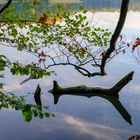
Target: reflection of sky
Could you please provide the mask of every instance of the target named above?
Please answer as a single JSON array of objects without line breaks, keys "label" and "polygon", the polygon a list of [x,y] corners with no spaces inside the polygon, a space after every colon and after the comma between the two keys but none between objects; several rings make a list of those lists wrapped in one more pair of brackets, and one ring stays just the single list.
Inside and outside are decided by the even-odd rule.
[{"label": "reflection of sky", "polygon": [[[139,72],[140,66],[132,59],[127,55],[120,55],[118,56],[108,64],[106,69],[109,75],[102,77],[88,78],[80,75],[80,74],[70,67],[58,67],[55,69],[58,75],[37,80],[38,81],[32,80],[22,85],[18,84],[26,77],[15,77],[8,73],[6,73],[4,81],[7,85],[5,86],[5,90],[9,91],[13,91],[21,95],[22,93],[33,92],[39,82],[41,86],[44,94],[42,95],[43,103],[50,106],[50,111],[57,112],[58,114],[56,119],[52,119],[39,121],[39,120],[33,122],[29,124],[24,123],[19,113],[11,112],[6,111],[0,112],[0,127],[4,132],[0,132],[0,136],[6,140],[10,140],[21,139],[40,140],[49,139],[53,139],[57,138],[62,140],[67,138],[72,139],[103,140],[111,140],[113,138],[118,140],[125,139],[134,134],[133,130],[136,134],[139,129],[139,124],[136,122],[139,122],[140,114],[138,113],[140,105],[139,104],[140,93],[139,76]],[[132,70],[135,70],[134,80],[129,83],[121,92],[120,100],[124,102],[121,103],[126,107],[128,111],[132,116],[133,126],[129,126],[121,117],[119,114],[109,102],[102,98],[96,97],[90,99],[83,97],[77,97],[65,96],[61,97],[59,102],[57,105],[53,105],[53,98],[51,94],[47,94],[47,92],[52,86],[52,81],[57,80],[60,85],[64,86],[71,86],[80,85],[84,84],[88,86],[97,86],[110,87],[114,85],[119,79]],[[96,25],[106,27],[112,30],[114,29],[119,15],[116,11],[116,13],[98,13],[94,14],[88,13],[88,18],[94,17],[91,25],[96,23]],[[132,36],[137,36],[140,32],[139,24],[140,25],[139,13],[129,12],[125,26],[123,31],[130,41]],[[34,59],[32,55],[28,54],[20,53],[14,50],[5,48],[1,48],[0,53],[7,54],[13,60],[20,60],[25,63],[31,62]]]},{"label": "reflection of sky", "polygon": [[[2,133],[1,131],[0,136],[4,140],[13,140],[17,139],[24,140],[36,140],[40,139],[41,140],[47,139],[56,140],[56,139],[79,140],[117,140],[115,139],[122,140],[126,139],[130,136],[135,134],[135,132],[127,130],[119,129],[117,129],[111,126],[107,125],[98,124],[93,121],[87,121],[80,119],[74,117],[70,115],[58,114],[56,115],[59,116],[55,119],[43,120],[38,120],[34,119],[31,123],[24,123],[22,119],[19,115],[18,113],[12,112],[11,111],[9,116],[9,112],[5,111],[4,110],[1,114],[0,121],[2,129]],[[6,123],[2,120],[7,119]]]}]

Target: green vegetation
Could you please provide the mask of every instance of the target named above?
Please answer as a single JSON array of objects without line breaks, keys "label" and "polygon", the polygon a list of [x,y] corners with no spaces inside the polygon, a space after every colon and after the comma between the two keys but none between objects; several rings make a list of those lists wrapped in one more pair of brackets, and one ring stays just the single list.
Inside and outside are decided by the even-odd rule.
[{"label": "green vegetation", "polygon": [[[33,1],[25,4],[24,12],[17,11],[16,7],[13,5],[11,5],[6,9],[2,13],[0,17],[0,42],[1,46],[11,47],[15,48],[20,51],[25,51],[32,54],[38,58],[39,63],[35,64],[34,62],[26,65],[19,62],[10,62],[7,58],[8,65],[5,65],[11,70],[12,74],[19,75],[29,75],[37,79],[47,75],[49,76],[55,72],[47,70],[50,66],[61,65],[69,65],[73,66],[84,75],[88,76],[89,72],[82,67],[89,62],[93,65],[99,66],[102,55],[108,47],[110,39],[111,33],[108,29],[104,29],[99,27],[90,26],[90,22],[87,20],[86,11],[82,6],[79,8],[79,12],[71,13],[63,13],[59,10],[64,8],[58,5],[58,13],[54,14],[48,12],[40,11],[39,5],[42,4],[37,1]],[[61,57],[65,57],[65,61],[61,61]],[[40,68],[40,63],[44,65]],[[98,47],[99,49],[98,54],[97,51]],[[71,61],[72,58],[75,61]]]},{"label": "green vegetation", "polygon": [[5,94],[1,92],[0,93],[0,109],[4,108],[3,109],[11,108],[17,111],[20,110],[22,113],[22,115],[26,122],[30,122],[32,120],[33,116],[42,119],[45,117],[47,118],[52,117],[54,117],[54,114],[47,112],[46,113],[46,109],[48,109],[48,107],[44,106],[42,110],[41,106],[30,104],[26,103],[26,97],[24,96],[17,96],[13,94]]},{"label": "green vegetation", "polygon": [[[38,63],[33,62],[26,64],[22,63],[18,61],[14,62],[9,59],[8,56],[0,55],[0,72],[2,72],[6,69],[9,69],[10,72],[15,75],[28,75],[35,79],[43,78],[41,77],[45,76],[49,76],[56,73],[53,71],[49,71],[49,67],[60,65],[69,65],[74,67],[80,73],[85,76],[91,77],[97,75],[105,75],[100,72],[90,72],[86,66],[89,65],[92,67],[97,67],[101,69],[102,61],[109,47],[111,36],[112,33],[107,29],[91,25],[91,24],[86,15],[87,11],[81,6],[78,12],[63,13],[63,7],[60,5],[58,5],[58,12],[52,13],[43,9],[41,12],[40,4],[41,4],[38,0],[34,0],[28,3],[24,4],[25,6],[22,10],[24,11],[18,11],[14,5],[11,5],[3,11],[0,15],[0,41],[1,47],[12,47],[18,50],[19,53],[24,51],[25,53],[29,53],[38,58]],[[27,122],[31,121],[32,116],[38,117],[42,119],[44,116],[48,117],[53,115],[46,112],[37,105],[27,104],[23,96],[19,97],[12,94],[11,95],[3,94],[1,91],[0,95],[1,103],[1,108],[6,108],[11,107],[16,110],[21,110],[23,116]],[[112,59],[112,58],[120,52],[124,49],[119,47],[118,50],[113,50],[112,56],[111,54],[112,50],[107,58],[109,58],[107,62]],[[0,83],[0,88],[3,88],[4,83]],[[18,1],[23,4],[23,0]],[[4,78],[1,73],[0,78]]]}]

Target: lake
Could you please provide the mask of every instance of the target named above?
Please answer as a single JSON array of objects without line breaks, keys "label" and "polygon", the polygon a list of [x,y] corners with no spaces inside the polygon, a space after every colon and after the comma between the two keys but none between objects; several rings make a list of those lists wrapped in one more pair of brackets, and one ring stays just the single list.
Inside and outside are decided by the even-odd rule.
[{"label": "lake", "polygon": [[[52,10],[50,9],[55,8],[52,11],[56,8],[56,5],[60,5],[59,4],[63,6],[64,8],[64,9],[68,10],[72,10],[74,9],[78,10],[81,5],[85,7],[87,9],[94,10],[92,9],[97,10],[112,10],[119,9],[121,5],[121,0],[97,0],[99,1],[93,0],[70,0],[72,1],[66,0],[38,0],[36,1],[40,1],[44,4],[41,5],[42,10],[43,9],[45,5],[45,8]],[[139,11],[140,9],[140,4],[139,0],[130,0],[130,4],[129,8],[130,10]],[[18,4],[18,0],[13,0],[13,4],[16,5],[17,8],[22,9],[24,8],[20,5],[22,4]],[[5,0],[0,0],[0,4],[3,4],[7,1]],[[25,3],[27,3],[33,0],[24,0]]]},{"label": "lake", "polygon": [[[56,116],[42,119],[34,117],[31,122],[28,123],[24,121],[21,111],[16,111],[11,108],[0,110],[0,136],[1,140],[49,140],[54,140],[58,139],[63,140],[67,139],[68,140],[127,140],[131,136],[140,134],[139,127],[140,129],[140,75],[139,77],[140,66],[131,52],[131,48],[128,48],[125,54],[120,54],[109,62],[106,67],[107,75],[102,77],[98,77],[88,78],[83,76],[70,66],[58,66],[50,70],[56,70],[57,76],[54,75],[37,80],[31,80],[21,85],[20,83],[28,77],[14,76],[7,70],[5,72],[5,78],[1,80],[6,84],[4,87],[4,91],[8,92],[12,92],[18,96],[23,95],[27,96],[28,100],[27,102],[35,104],[33,94],[38,84],[40,84],[42,91],[41,99],[44,106],[49,106],[48,112],[52,113]],[[81,85],[85,85],[91,87],[104,87],[109,88],[111,87],[124,76],[131,71],[134,71],[134,75],[133,80],[122,89],[119,94],[119,101],[114,98],[109,99],[113,101],[115,105],[108,101],[108,98],[102,98],[97,96],[89,98],[80,96],[65,95],[60,97],[57,104],[54,104],[54,98],[52,94],[47,91],[53,88],[53,81],[55,80],[63,87],[68,87]],[[93,4],[98,10],[97,12],[88,12],[87,15],[88,19],[91,20],[91,25],[96,24],[98,26],[108,28],[113,31],[119,17],[119,14],[117,10],[113,11],[109,9],[119,8],[121,0],[98,0],[98,3],[94,0],[88,0],[78,1],[68,4],[68,1],[61,0],[70,7],[78,7],[82,5],[91,10]],[[138,37],[140,37],[140,12],[134,9],[139,9],[139,5],[137,8],[131,8],[128,14],[122,33],[127,39],[130,42],[134,40]],[[5,54],[12,60],[19,60],[25,63],[38,60],[30,54],[23,52],[19,52],[12,48],[1,47],[0,54]],[[131,3],[131,7],[140,4],[139,0],[133,0]],[[59,0],[46,1],[50,7],[56,2],[59,2]],[[130,123],[129,116],[131,116],[132,126]],[[104,7],[108,8],[104,11],[99,9],[103,9]],[[134,52],[134,54],[138,52]]]}]

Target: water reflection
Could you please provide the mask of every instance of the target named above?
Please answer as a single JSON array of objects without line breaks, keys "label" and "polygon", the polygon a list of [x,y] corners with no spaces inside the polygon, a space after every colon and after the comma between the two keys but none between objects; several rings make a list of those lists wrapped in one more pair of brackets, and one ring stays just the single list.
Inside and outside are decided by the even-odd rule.
[{"label": "water reflection", "polygon": [[48,107],[46,106],[42,106],[41,97],[40,98],[41,90],[41,89],[39,85],[38,85],[34,94],[34,98],[36,105],[35,104],[27,103],[26,98],[29,96],[16,96],[16,95],[12,93],[8,93],[8,94],[0,92],[0,111],[2,108],[7,109],[12,108],[13,110],[18,111],[20,110],[22,113],[22,115],[24,119],[26,122],[30,122],[31,121],[33,117],[37,117],[41,119],[45,118],[54,117],[54,114],[48,112]]},{"label": "water reflection", "polygon": [[80,86],[65,88],[60,87],[57,82],[58,81],[54,81],[53,89],[48,92],[51,92],[53,94],[54,98],[54,104],[57,104],[59,100],[59,98],[63,95],[79,96],[86,97],[90,98],[93,97],[97,96],[103,98],[107,100],[111,103],[124,119],[124,120],[130,124],[132,124],[131,117],[131,116],[125,108],[121,103],[119,99],[119,94],[118,94],[123,87],[130,81],[131,81],[133,76],[133,72],[131,72],[124,77],[111,88],[107,89],[99,87],[91,88],[93,87]]},{"label": "water reflection", "polygon": [[[75,96],[81,96],[90,98],[93,97],[97,96],[103,98],[107,100],[113,105],[123,118],[124,120],[130,124],[132,124],[131,117],[131,115],[129,113],[122,104],[119,99],[119,97],[116,97],[104,95],[96,94],[94,93],[90,95],[90,97],[86,95],[80,94],[78,95],[73,93],[68,95]],[[63,94],[57,95],[59,94],[52,93],[54,97],[54,104],[57,104],[59,100],[59,99],[62,95],[66,95],[67,94]]]},{"label": "water reflection", "polygon": [[[2,110],[1,117],[1,128],[4,126],[5,128],[0,135],[2,139],[10,140],[21,139],[34,139],[39,140],[37,139],[43,140],[47,137],[52,140],[57,138],[60,139],[75,139],[92,140],[94,139],[99,140],[103,139],[104,140],[109,140],[116,139],[123,140],[129,137],[126,136],[131,136],[129,132],[125,132],[133,128],[135,132],[139,130],[139,124],[138,126],[139,118],[139,106],[138,108],[139,102],[139,96],[131,95],[132,92],[138,93],[139,87],[139,76],[137,76],[137,87],[135,83],[132,83],[136,86],[131,86],[131,92],[125,93],[129,96],[122,98],[124,99],[123,104],[120,102],[119,98],[100,95],[99,97],[103,98],[110,102],[127,122],[131,123],[131,115],[136,118],[135,122],[135,127],[129,128],[122,123],[122,125],[118,119],[117,115],[113,112],[115,120],[110,119],[106,120],[106,124],[110,125],[112,126],[100,125],[103,121],[102,118],[107,118],[107,116],[111,115],[113,110],[111,107],[109,114],[105,116],[101,117],[98,113],[105,110],[98,110],[97,106],[95,101],[90,104],[86,105],[85,110],[87,110],[90,106],[95,107],[94,113],[96,114],[96,118],[88,109],[87,114],[91,117],[84,118],[85,113],[80,107],[82,108],[82,104],[76,104],[80,99],[79,97],[75,104],[79,107],[77,110],[79,118],[72,116],[76,111],[72,109],[76,107],[73,104],[73,98],[70,102],[66,102],[61,106],[61,110],[59,105],[53,108],[56,112],[61,112],[66,113],[65,116],[58,119],[46,121],[47,120],[40,120],[44,122],[38,123],[38,119],[28,128],[24,125],[18,125],[18,127],[14,127],[10,124],[16,123],[14,124],[21,124],[20,119],[14,123],[14,118],[18,119],[10,111],[6,114]],[[108,80],[98,79],[100,78],[94,79],[86,79],[82,78],[76,73],[74,72],[72,73],[70,68],[69,71],[63,69],[63,68],[59,68],[56,70],[60,69],[60,75],[56,78],[59,78],[59,82],[61,81],[65,81],[69,84],[70,80],[72,81],[71,84],[74,82],[80,83],[93,84],[93,82],[99,85],[101,84],[106,86],[111,84],[114,79]],[[137,69],[137,75],[139,75],[138,67],[132,64],[128,57],[124,57],[124,55],[121,59],[119,55],[119,58],[115,59],[115,64],[111,63],[109,67],[110,72],[113,78],[114,73],[117,80],[117,76],[124,73],[130,69],[135,66],[135,70]],[[130,32],[133,31],[135,35],[138,31],[139,27],[138,21],[139,13],[130,12],[128,16],[131,22],[127,24]],[[22,56],[17,53],[17,54],[13,53],[6,48],[5,53],[9,55],[14,55],[15,58],[18,54],[18,60]],[[129,109],[131,108],[131,104],[128,103],[132,101],[135,102],[133,109],[127,111],[123,105],[126,103]],[[45,80],[45,82],[40,80],[40,83],[46,85],[52,81],[54,77],[49,79],[48,76]],[[112,15],[111,17],[104,13],[100,17],[103,21],[106,17],[112,20]],[[67,109],[66,105],[68,105],[72,111],[71,112],[71,116],[66,115],[67,113]],[[30,90],[36,81],[30,82],[32,83],[27,83]],[[33,57],[29,57],[25,56],[24,59],[28,59],[28,61],[32,61]],[[21,85],[17,85],[19,86],[11,87],[17,90],[17,88],[21,89]],[[124,66],[122,71],[118,70],[119,66]],[[120,124],[118,129],[114,129],[117,124]],[[24,130],[19,133],[17,133],[17,129]],[[57,103],[59,99],[55,94],[56,101]],[[134,113],[130,115],[128,111],[133,112]],[[11,84],[14,85],[12,77]],[[92,117],[93,119],[92,121],[88,120]],[[119,128],[123,126],[123,131]],[[117,15],[115,13],[110,13],[113,15]],[[18,90],[18,93],[21,93],[21,90]],[[11,134],[9,137],[6,133]],[[90,1],[90,0],[86,2],[90,4]],[[70,75],[75,75],[74,78]],[[98,2],[92,0],[91,2]],[[25,87],[27,89],[22,89],[22,91],[28,89]],[[7,119],[8,115],[11,117]],[[117,0],[114,2],[118,3],[118,1]],[[96,16],[99,16],[98,12]],[[115,24],[114,20],[112,24]],[[7,88],[11,88],[8,85]],[[135,19],[135,14],[137,16]],[[129,68],[127,67],[129,63]],[[90,97],[95,97],[94,95]],[[11,123],[7,123],[7,121],[10,122]],[[5,136],[2,134],[4,132]],[[13,56],[10,57],[13,59]],[[118,64],[116,65],[117,60]],[[115,68],[112,67],[115,65]],[[133,19],[132,21],[132,17],[134,17]],[[129,89],[127,88],[125,91]],[[69,95],[68,97],[67,99],[69,99]],[[113,126],[114,128],[110,128]],[[96,123],[93,122],[94,120]],[[109,27],[112,28],[112,26]],[[133,98],[130,97],[133,96]],[[134,110],[137,109],[137,111]],[[20,118],[20,116],[17,117]],[[8,129],[11,128],[11,132],[10,129]],[[117,14],[118,17],[118,12]],[[19,137],[14,137],[17,136]]]}]

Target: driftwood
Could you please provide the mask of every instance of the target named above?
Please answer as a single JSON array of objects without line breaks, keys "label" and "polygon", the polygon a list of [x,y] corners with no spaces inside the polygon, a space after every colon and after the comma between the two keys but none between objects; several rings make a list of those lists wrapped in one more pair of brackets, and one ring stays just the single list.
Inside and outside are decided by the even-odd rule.
[{"label": "driftwood", "polygon": [[116,109],[124,119],[124,120],[130,124],[132,124],[131,117],[131,116],[124,107],[119,100],[119,96],[118,94],[121,89],[130,81],[132,80],[133,74],[134,72],[132,71],[124,77],[111,88],[107,89],[99,87],[94,87],[96,88],[91,87],[81,86],[65,88],[60,87],[57,83],[57,81],[54,81],[53,84],[53,89],[48,92],[51,92],[53,94],[54,98],[54,104],[57,104],[59,100],[59,99],[62,95],[66,95],[81,96],[88,97],[88,98],[96,96],[103,98],[109,101]]},{"label": "driftwood", "polygon": [[80,86],[65,88],[60,87],[57,82],[58,81],[53,81],[53,89],[49,91],[52,93],[60,95],[61,94],[68,94],[83,95],[89,97],[93,96],[93,94],[109,95],[110,96],[118,96],[119,91],[130,81],[132,80],[133,74],[134,72],[133,71],[131,72],[124,77],[111,88],[108,89],[99,87],[88,87],[84,85]]}]

